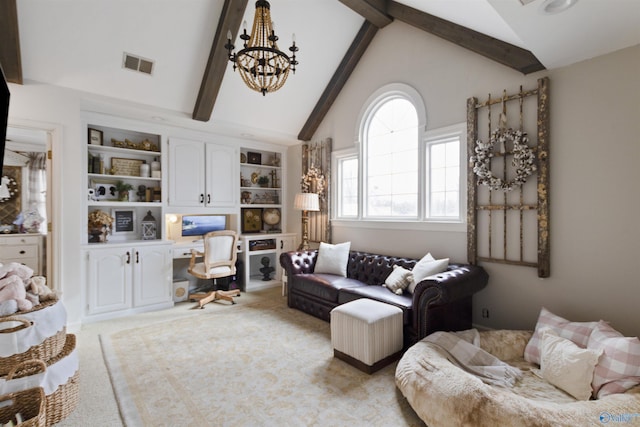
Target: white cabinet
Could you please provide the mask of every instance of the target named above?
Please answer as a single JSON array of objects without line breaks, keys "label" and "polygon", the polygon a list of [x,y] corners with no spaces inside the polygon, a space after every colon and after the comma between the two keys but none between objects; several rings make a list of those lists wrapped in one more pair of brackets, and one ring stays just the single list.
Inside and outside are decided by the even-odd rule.
[{"label": "white cabinet", "polygon": [[169,205],[180,207],[226,207],[235,205],[238,184],[234,178],[238,154],[237,148],[207,142],[176,139],[169,140]]},{"label": "white cabinet", "polygon": [[99,248],[95,247],[86,250],[86,272],[88,284],[87,293],[87,315],[91,316],[109,314],[108,318],[115,313],[129,314],[150,308],[155,309],[172,306],[172,245],[168,242],[163,243],[141,244],[135,246],[105,245]]},{"label": "white cabinet", "polygon": [[35,275],[45,275],[42,259],[44,235],[35,234],[11,234],[0,237],[0,262],[7,264],[11,262],[15,262],[23,264],[33,269]]},{"label": "white cabinet", "polygon": [[[296,234],[265,234],[242,235],[243,249],[241,254],[245,265],[244,277],[245,289],[248,292],[269,287],[280,286],[282,282],[282,269],[279,263],[280,253],[295,249],[295,242]],[[269,271],[270,267],[274,270]]]}]

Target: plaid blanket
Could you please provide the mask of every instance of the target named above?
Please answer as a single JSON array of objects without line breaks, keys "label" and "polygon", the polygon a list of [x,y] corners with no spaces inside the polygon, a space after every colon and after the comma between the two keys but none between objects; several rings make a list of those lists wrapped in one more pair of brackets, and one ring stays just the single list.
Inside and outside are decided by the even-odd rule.
[{"label": "plaid blanket", "polygon": [[522,373],[520,369],[513,367],[497,358],[479,347],[479,332],[475,329],[458,332],[436,332],[429,335],[423,340],[436,346],[445,352],[448,360],[465,371],[476,376],[484,382],[488,384],[504,387],[513,387],[518,379],[522,378]]}]

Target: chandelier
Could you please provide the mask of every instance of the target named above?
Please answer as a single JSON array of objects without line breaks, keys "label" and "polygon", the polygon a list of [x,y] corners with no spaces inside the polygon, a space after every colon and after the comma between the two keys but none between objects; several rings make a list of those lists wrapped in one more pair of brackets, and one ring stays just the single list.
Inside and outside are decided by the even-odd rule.
[{"label": "chandelier", "polygon": [[288,51],[293,52],[291,57],[279,50],[277,44],[278,38],[275,34],[270,14],[270,5],[268,1],[259,0],[255,3],[256,9],[250,37],[247,33],[245,20],[243,34],[239,36],[244,42],[244,48],[236,53],[233,52],[234,46],[231,41],[232,35],[229,30],[227,34],[228,39],[225,47],[229,53],[229,60],[233,63],[234,72],[237,68],[246,85],[253,90],[260,92],[264,95],[268,92],[275,92],[283,86],[291,70],[295,74],[297,62],[296,57],[297,48],[294,37]]}]

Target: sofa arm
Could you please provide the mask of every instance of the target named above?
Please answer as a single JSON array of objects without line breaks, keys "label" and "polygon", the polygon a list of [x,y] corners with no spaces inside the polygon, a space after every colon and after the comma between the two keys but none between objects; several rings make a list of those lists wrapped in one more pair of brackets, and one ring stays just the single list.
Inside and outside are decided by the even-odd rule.
[{"label": "sofa arm", "polygon": [[318,251],[316,250],[308,250],[304,251],[295,251],[285,252],[280,255],[280,265],[285,271],[288,277],[298,274],[308,274],[313,273]]},{"label": "sofa arm", "polygon": [[416,285],[413,296],[413,326],[417,334],[416,339],[420,340],[435,330],[458,330],[471,327],[471,296],[485,287],[488,282],[488,274],[481,266],[451,264],[447,271],[428,277]]}]

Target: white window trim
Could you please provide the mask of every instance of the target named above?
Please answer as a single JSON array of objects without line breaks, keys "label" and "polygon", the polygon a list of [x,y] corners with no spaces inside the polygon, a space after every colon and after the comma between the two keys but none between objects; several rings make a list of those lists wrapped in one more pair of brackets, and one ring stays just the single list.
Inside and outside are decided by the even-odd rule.
[{"label": "white window trim", "polygon": [[[359,156],[357,147],[347,149],[334,151],[331,153],[332,161],[332,170],[337,171],[331,175],[332,187],[334,189],[332,197],[332,210],[331,214],[332,220],[336,218],[347,220],[358,220],[361,216],[361,205],[360,201],[361,183],[360,175],[361,161]],[[358,160],[358,205],[356,217],[339,217],[339,206],[341,199],[341,186],[339,180],[341,171],[338,166],[338,162],[354,158]]]},{"label": "white window trim", "polygon": [[[428,218],[427,199],[423,201],[424,220],[428,222],[439,222],[466,223],[467,191],[466,186],[467,176],[466,157],[467,153],[466,149],[467,145],[467,132],[466,123],[461,123],[449,126],[428,131],[425,134],[422,152],[425,160],[425,164],[423,170],[426,176],[427,166],[429,162],[427,145],[440,142],[445,139],[456,138],[460,140],[459,155],[459,215],[458,219]],[[425,188],[422,194],[426,195],[429,188],[428,177],[424,176]]]}]

